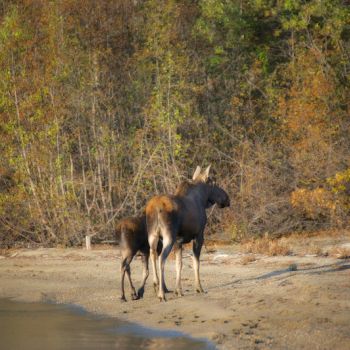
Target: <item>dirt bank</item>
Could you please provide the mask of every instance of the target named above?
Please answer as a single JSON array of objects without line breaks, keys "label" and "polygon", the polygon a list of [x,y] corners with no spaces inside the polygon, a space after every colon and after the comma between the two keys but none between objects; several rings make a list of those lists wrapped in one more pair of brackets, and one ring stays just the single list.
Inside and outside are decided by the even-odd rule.
[{"label": "dirt bank", "polygon": [[[55,301],[59,303],[72,303],[80,305],[91,311],[129,320],[150,327],[179,330],[197,337],[205,337],[216,343],[220,349],[348,349],[350,342],[350,260],[310,255],[296,255],[280,257],[269,257],[257,255],[247,259],[247,254],[240,253],[238,247],[220,246],[203,253],[201,259],[201,280],[207,294],[197,295],[193,290],[193,277],[191,257],[188,251],[184,252],[183,286],[185,296],[179,299],[171,293],[167,295],[168,301],[162,304],[156,299],[150,277],[143,300],[119,302],[119,253],[117,248],[87,251],[80,249],[43,249],[6,251],[0,258],[0,297],[13,297],[17,300],[28,301]],[[169,289],[175,285],[175,271],[174,260],[168,260],[166,267],[166,278]],[[132,263],[132,275],[136,286],[141,282],[141,263],[138,259]],[[322,240],[321,244],[348,246],[350,241],[349,236],[334,240],[329,238]]]}]

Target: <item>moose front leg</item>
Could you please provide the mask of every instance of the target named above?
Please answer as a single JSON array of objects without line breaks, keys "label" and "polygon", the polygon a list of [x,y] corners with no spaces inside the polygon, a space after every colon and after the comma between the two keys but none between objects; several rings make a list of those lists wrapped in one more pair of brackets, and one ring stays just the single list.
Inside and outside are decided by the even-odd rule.
[{"label": "moose front leg", "polygon": [[202,232],[193,242],[193,266],[195,278],[195,288],[197,293],[204,293],[204,291],[201,285],[199,274],[200,255],[202,246],[203,244],[203,234]]}]

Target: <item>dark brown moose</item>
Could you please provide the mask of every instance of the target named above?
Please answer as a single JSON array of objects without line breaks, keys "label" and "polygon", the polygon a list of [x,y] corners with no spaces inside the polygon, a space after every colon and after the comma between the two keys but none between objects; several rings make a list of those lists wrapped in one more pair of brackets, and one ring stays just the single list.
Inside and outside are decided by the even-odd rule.
[{"label": "dark brown moose", "polygon": [[[173,246],[175,251],[176,259],[176,280],[175,293],[183,296],[181,284],[182,254],[182,245],[193,240],[193,265],[195,277],[195,287],[198,294],[203,292],[199,277],[199,259],[204,237],[203,233],[207,220],[205,209],[215,204],[222,208],[229,206],[230,202],[228,195],[223,189],[219,187],[210,179],[209,175],[210,165],[202,174],[201,169],[198,165],[191,181],[184,182],[178,189],[174,195],[163,195],[154,197],[146,204],[146,218],[151,260],[154,275],[153,284],[159,288],[158,296],[161,301],[165,301],[164,278],[164,264]],[[162,250],[159,257],[159,268],[160,282],[158,279],[156,265],[158,241],[162,240]]]},{"label": "dark brown moose", "polygon": [[[117,224],[116,231],[116,235],[120,237],[121,263],[121,300],[126,302],[124,285],[125,273],[127,274],[131,290],[131,297],[133,301],[143,297],[145,284],[149,274],[149,270],[148,266],[150,250],[146,226],[146,219],[145,214],[137,217],[128,217],[123,219]],[[143,278],[141,286],[137,293],[132,283],[130,265],[134,257],[138,252],[140,253],[143,267]],[[158,256],[162,249],[161,241],[159,241],[157,249]],[[164,288],[167,290],[165,285]]]}]

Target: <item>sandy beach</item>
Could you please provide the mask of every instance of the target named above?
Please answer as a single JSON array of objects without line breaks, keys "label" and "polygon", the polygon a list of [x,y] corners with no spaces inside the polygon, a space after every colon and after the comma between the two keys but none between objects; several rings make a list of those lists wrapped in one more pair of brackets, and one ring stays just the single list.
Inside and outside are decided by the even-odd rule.
[{"label": "sandy beach", "polygon": [[[318,252],[336,248],[350,248],[350,238],[348,234],[339,237],[305,238],[293,244],[292,254],[287,256],[270,256],[242,253],[239,245],[210,245],[201,255],[201,280],[206,293],[198,295],[194,290],[191,251],[184,251],[183,282],[184,297],[178,297],[171,293],[167,294],[168,302],[158,302],[153,289],[151,272],[143,299],[135,301],[130,300],[128,283],[126,288],[128,301],[124,303],[120,301],[119,247],[95,247],[90,251],[76,248],[72,249],[49,248],[6,250],[0,256],[0,298],[9,297],[19,301],[45,301],[77,304],[93,312],[138,323],[147,327],[178,330],[194,337],[207,338],[221,349],[349,349],[350,339],[350,260],[320,254],[310,254],[305,247],[319,247]],[[175,283],[175,265],[173,257],[166,263],[166,279],[169,290],[173,288]],[[136,287],[141,283],[141,262],[139,257],[132,264],[132,276]]]}]

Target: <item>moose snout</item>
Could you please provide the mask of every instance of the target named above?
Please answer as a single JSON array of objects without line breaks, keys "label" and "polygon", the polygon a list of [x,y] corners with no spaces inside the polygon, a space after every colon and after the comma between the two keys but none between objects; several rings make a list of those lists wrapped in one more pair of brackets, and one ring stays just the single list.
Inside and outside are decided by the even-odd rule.
[{"label": "moose snout", "polygon": [[228,196],[222,203],[221,202],[220,208],[230,207],[230,200]]}]

